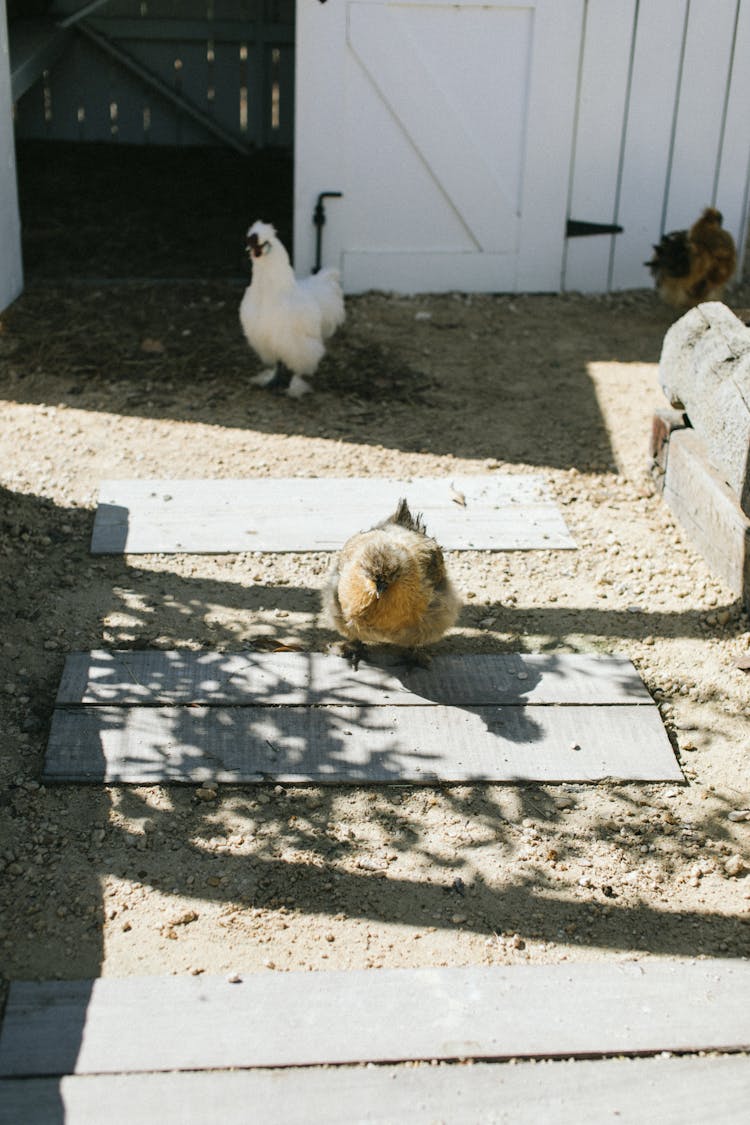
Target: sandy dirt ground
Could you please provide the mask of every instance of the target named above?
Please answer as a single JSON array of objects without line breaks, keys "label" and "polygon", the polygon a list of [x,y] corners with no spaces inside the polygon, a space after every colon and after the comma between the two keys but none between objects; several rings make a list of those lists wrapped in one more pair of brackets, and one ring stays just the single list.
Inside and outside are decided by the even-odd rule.
[{"label": "sandy dirt ground", "polygon": [[[672,314],[646,290],[611,296],[357,297],[316,378],[314,393],[296,402],[276,398],[248,383],[259,367],[239,334],[239,283],[216,281],[200,284],[34,284],[1,318],[0,331],[0,575],[3,593],[0,680],[0,966],[7,979],[544,962],[643,957],[746,956],[750,951],[750,782],[748,775],[750,678],[735,662],[750,653],[750,624],[741,603],[709,571],[657,495],[647,463],[651,418],[663,401],[655,366]],[[39,780],[53,702],[66,652],[101,647],[236,651],[288,645],[322,651],[336,639],[320,617],[320,592],[330,560],[327,554],[91,557],[88,550],[99,483],[103,478],[393,475],[542,473],[577,542],[576,552],[449,553],[447,564],[466,605],[437,652],[617,652],[631,658],[660,707],[685,783],[346,787],[230,786],[204,801],[193,787],[41,786]],[[364,528],[388,513],[362,511]],[[736,305],[750,305],[747,289],[732,295]]]}]

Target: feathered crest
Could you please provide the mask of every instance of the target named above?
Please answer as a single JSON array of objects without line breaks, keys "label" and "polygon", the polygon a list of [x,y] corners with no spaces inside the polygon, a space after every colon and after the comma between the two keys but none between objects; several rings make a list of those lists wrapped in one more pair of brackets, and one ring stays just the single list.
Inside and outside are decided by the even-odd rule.
[{"label": "feathered crest", "polygon": [[389,524],[396,524],[415,532],[426,535],[426,529],[420,512],[415,516],[411,513],[406,498],[401,498],[398,503],[395,513],[381,524],[377,526],[383,527]]}]

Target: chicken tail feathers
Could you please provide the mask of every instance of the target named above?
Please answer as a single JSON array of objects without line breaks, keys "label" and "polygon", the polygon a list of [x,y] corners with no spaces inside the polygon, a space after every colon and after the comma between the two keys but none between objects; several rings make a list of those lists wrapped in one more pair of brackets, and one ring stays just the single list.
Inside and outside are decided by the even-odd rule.
[{"label": "chicken tail feathers", "polygon": [[678,277],[686,276],[690,270],[690,250],[687,230],[671,231],[661,237],[660,243],[653,246],[654,254],[650,260],[644,263],[651,271],[652,275],[657,279],[663,271],[668,271],[671,276]]}]

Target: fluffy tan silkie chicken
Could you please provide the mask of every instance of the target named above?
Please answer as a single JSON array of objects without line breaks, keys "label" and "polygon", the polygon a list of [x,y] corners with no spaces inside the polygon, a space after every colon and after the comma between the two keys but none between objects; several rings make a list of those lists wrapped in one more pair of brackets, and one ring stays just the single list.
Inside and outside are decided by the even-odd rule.
[{"label": "fluffy tan silkie chicken", "polygon": [[298,398],[312,388],[304,377],[314,374],[325,352],[325,342],[344,321],[345,311],[338,270],[326,269],[303,279],[296,279],[286,250],[272,225],[257,220],[247,231],[247,249],[252,262],[252,279],[243,296],[239,311],[241,326],[248,342],[268,368],[250,381],[272,391]]},{"label": "fluffy tan silkie chicken", "polygon": [[735,272],[737,260],[735,244],[731,234],[722,227],[722,213],[708,206],[689,230],[673,231],[663,235],[659,243],[653,246],[654,255],[645,265],[650,269],[659,293],[666,302],[677,309],[688,309],[702,302],[721,299],[726,284]]},{"label": "fluffy tan silkie chicken", "polygon": [[410,662],[426,664],[429,660],[422,647],[437,642],[454,623],[462,603],[447,574],[442,550],[436,541],[428,536],[420,516],[413,516],[405,499],[401,499],[394,514],[371,529],[352,536],[344,545],[336,559],[324,591],[324,604],[333,625],[345,639],[344,650],[356,667],[366,644],[394,645],[406,649]]}]

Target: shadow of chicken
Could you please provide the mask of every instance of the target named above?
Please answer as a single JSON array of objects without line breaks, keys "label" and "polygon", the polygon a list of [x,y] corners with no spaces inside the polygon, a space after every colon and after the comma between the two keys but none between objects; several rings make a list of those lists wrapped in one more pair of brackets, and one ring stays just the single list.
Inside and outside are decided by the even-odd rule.
[{"label": "shadow of chicken", "polygon": [[731,234],[722,227],[723,216],[719,210],[708,207],[689,230],[672,231],[663,235],[659,243],[653,245],[654,255],[645,263],[654,278],[657,291],[668,304],[677,309],[688,309],[702,302],[722,299],[725,286],[735,272],[737,261],[735,244]]}]

